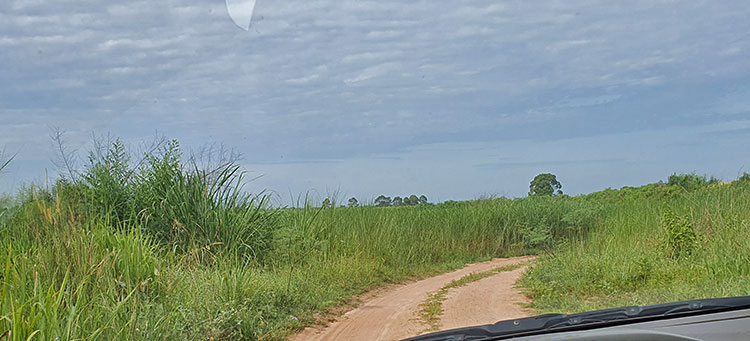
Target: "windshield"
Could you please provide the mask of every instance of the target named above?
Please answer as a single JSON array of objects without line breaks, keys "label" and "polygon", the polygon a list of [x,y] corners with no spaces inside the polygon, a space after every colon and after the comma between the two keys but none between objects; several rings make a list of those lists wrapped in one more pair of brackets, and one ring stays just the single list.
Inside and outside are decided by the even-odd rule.
[{"label": "windshield", "polygon": [[[0,4],[0,257],[9,260],[0,281],[0,333],[17,328],[20,335],[116,338],[286,338],[341,311],[355,309],[358,295],[389,284],[431,277],[495,258],[513,260],[477,267],[480,279],[463,272],[419,292],[403,321],[422,321],[392,337],[412,337],[421,333],[544,313],[573,313],[596,309],[749,294],[744,282],[750,272],[745,234],[750,229],[747,144],[750,140],[750,7],[744,1],[574,1],[297,1],[213,0],[125,1],[7,0]],[[494,287],[501,278],[506,282],[514,314],[466,312],[450,323],[451,301],[463,291]],[[60,317],[21,328],[19,315],[36,322],[31,306],[54,302],[46,292],[62,301],[46,315]],[[78,296],[86,298],[67,321],[64,314]],[[54,247],[41,242],[69,238]]]}]

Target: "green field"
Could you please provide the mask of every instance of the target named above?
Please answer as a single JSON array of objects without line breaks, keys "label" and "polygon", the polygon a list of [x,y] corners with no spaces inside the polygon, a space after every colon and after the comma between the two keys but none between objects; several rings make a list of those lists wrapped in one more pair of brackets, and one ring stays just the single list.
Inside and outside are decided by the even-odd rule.
[{"label": "green field", "polygon": [[241,169],[229,162],[206,170],[184,159],[176,142],[136,160],[118,142],[93,156],[82,170],[45,187],[30,187],[1,201],[0,230],[2,273],[0,280],[0,334],[11,329],[10,339],[280,339],[315,320],[315,314],[345,303],[354,295],[380,285],[448,271],[464,264],[496,257],[535,254],[543,255],[521,282],[537,311],[576,311],[622,304],[639,304],[686,298],[749,294],[750,181],[745,177],[731,183],[718,183],[691,174],[665,184],[605,191],[583,196],[535,196],[517,199],[504,198],[402,207],[321,208],[302,199],[297,208],[270,208],[268,196],[245,194]]}]

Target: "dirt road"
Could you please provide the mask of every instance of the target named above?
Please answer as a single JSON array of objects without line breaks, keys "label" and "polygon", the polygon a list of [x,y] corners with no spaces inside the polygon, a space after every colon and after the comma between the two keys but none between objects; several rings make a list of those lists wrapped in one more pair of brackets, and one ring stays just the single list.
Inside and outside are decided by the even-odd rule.
[{"label": "dirt road", "polygon": [[[310,327],[289,339],[293,341],[312,340],[397,340],[417,335],[429,326],[419,317],[420,305],[428,299],[428,295],[439,290],[451,282],[470,274],[489,271],[497,268],[522,263],[530,260],[534,257],[517,257],[472,264],[453,272],[390,288],[366,300],[356,308],[346,313],[328,326],[318,326]],[[443,303],[444,313],[440,319],[442,329],[447,329],[479,324],[493,323],[499,320],[523,317],[528,316],[519,306],[527,299],[514,288],[514,283],[526,268],[522,267],[515,270],[504,272],[449,290]]]}]

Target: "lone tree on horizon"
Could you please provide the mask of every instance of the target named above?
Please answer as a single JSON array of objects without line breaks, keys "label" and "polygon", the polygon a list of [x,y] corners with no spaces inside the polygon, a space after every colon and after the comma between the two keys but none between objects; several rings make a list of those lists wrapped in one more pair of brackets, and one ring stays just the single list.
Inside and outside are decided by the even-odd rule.
[{"label": "lone tree on horizon", "polygon": [[561,183],[557,180],[555,175],[550,173],[541,173],[534,177],[530,184],[529,196],[553,196],[562,195],[563,193],[561,189],[562,187]]}]

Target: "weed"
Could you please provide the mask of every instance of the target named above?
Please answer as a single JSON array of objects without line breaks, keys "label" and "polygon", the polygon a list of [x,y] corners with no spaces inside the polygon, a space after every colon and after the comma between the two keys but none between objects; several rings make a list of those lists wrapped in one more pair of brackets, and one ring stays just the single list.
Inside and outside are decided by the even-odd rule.
[{"label": "weed", "polygon": [[675,214],[671,209],[667,208],[663,214],[661,223],[666,235],[666,248],[668,251],[669,257],[674,258],[684,257],[690,255],[694,250],[697,244],[698,239],[694,228],[688,217]]}]

